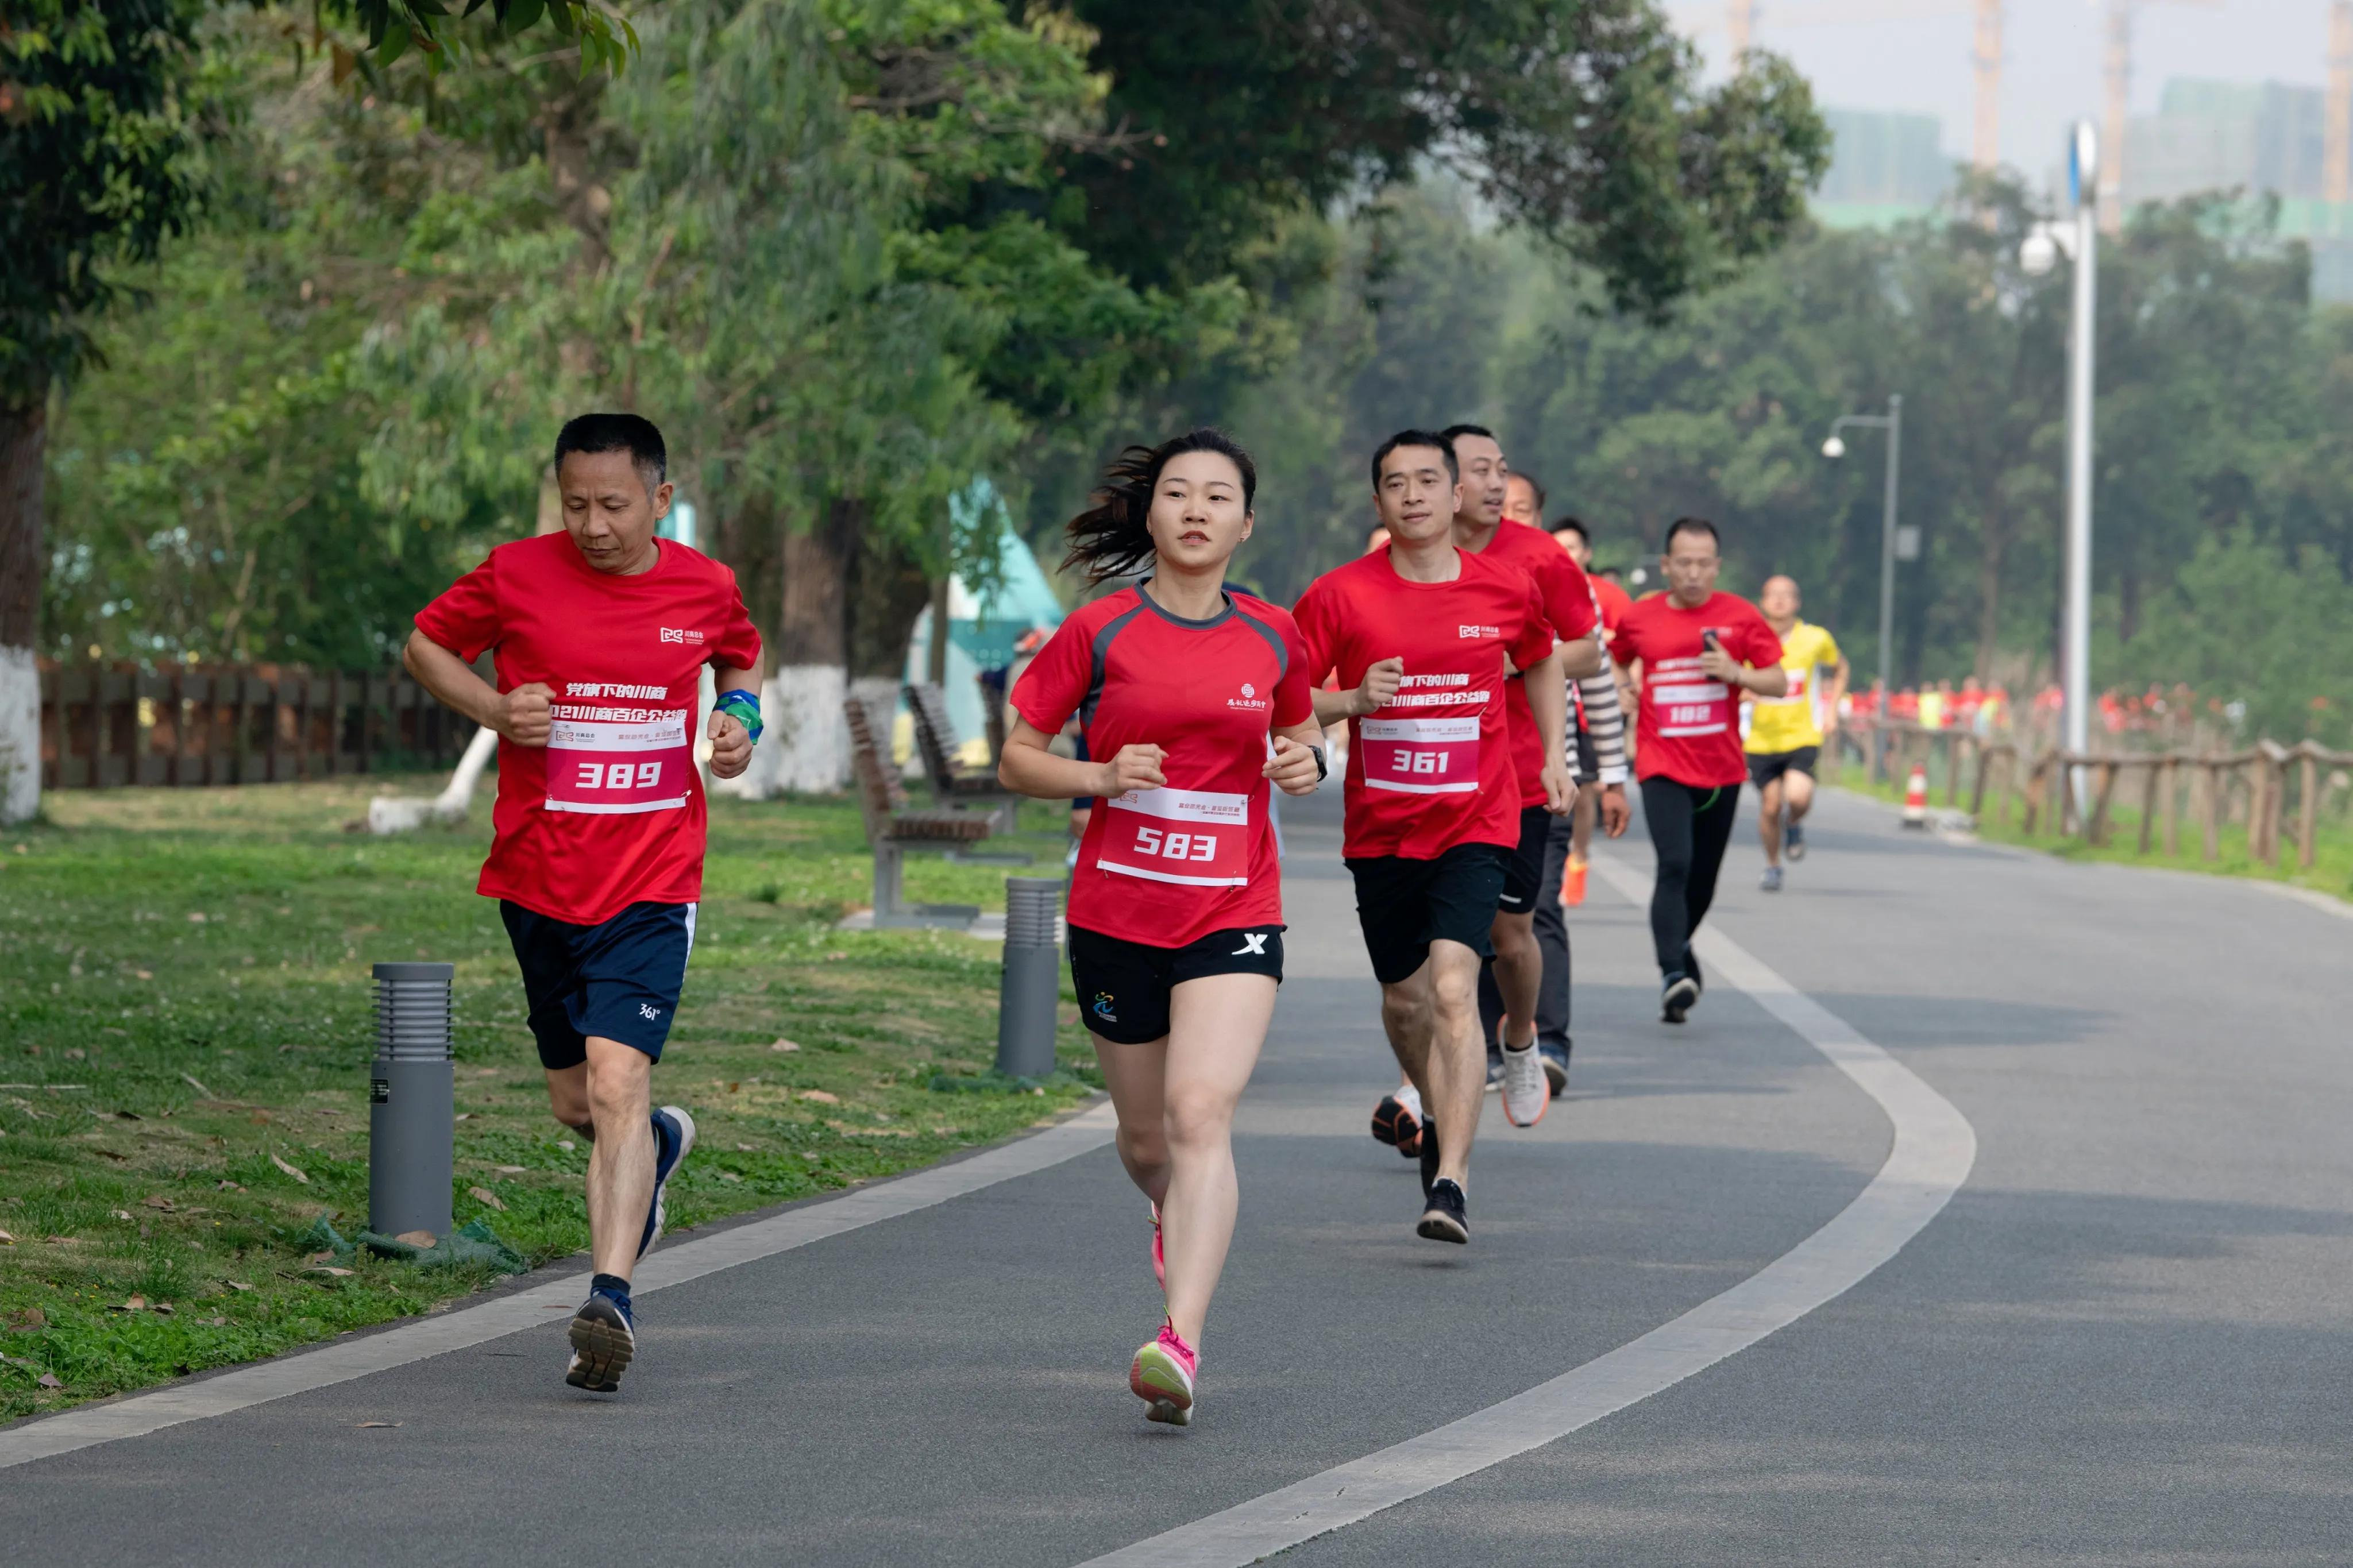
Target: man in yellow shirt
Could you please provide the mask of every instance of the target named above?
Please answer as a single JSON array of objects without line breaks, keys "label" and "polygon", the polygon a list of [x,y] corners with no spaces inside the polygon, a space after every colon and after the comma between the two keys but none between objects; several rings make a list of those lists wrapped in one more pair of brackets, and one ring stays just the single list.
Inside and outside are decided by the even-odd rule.
[{"label": "man in yellow shirt", "polygon": [[1799,619],[1800,597],[1794,580],[1783,574],[1767,579],[1759,594],[1758,606],[1783,645],[1788,693],[1780,698],[1754,697],[1745,749],[1750,777],[1760,792],[1759,833],[1767,865],[1760,885],[1765,891],[1780,891],[1784,873],[1780,862],[1785,843],[1791,862],[1804,858],[1802,821],[1812,805],[1815,771],[1821,749],[1837,727],[1839,705],[1850,678],[1850,665],[1828,631]]}]

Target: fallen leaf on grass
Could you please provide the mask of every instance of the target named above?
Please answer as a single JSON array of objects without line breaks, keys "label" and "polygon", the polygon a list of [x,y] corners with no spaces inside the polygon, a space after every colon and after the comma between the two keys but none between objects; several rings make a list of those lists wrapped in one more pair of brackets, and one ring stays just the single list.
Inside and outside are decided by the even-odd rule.
[{"label": "fallen leaf on grass", "polygon": [[148,1304],[143,1295],[134,1294],[120,1304],[110,1308],[111,1310],[129,1312],[135,1312],[146,1310]]},{"label": "fallen leaf on grass", "polygon": [[303,1273],[323,1275],[336,1278],[351,1277],[356,1272],[352,1268],[330,1266],[315,1266],[304,1268]]},{"label": "fallen leaf on grass", "polygon": [[241,1292],[248,1291],[254,1288],[248,1283],[231,1279],[226,1279],[220,1282],[235,1290]]},{"label": "fallen leaf on grass", "polygon": [[144,1119],[138,1113],[126,1110],[118,1110],[113,1114],[117,1119],[131,1121],[140,1121]]},{"label": "fallen leaf on grass", "polygon": [[157,1302],[151,1309],[161,1315],[168,1316],[175,1314],[175,1307],[171,1302]]},{"label": "fallen leaf on grass", "polygon": [[142,1200],[143,1206],[169,1212],[174,1209],[175,1205],[171,1199],[161,1194],[151,1194]]},{"label": "fallen leaf on grass", "polygon": [[740,1175],[731,1172],[721,1171],[717,1173],[718,1179],[724,1182],[733,1183],[740,1183],[742,1179]]},{"label": "fallen leaf on grass", "polygon": [[329,1250],[322,1250],[308,1256],[305,1262],[315,1265],[331,1262],[336,1254]]},{"label": "fallen leaf on grass", "polygon": [[502,1165],[493,1167],[497,1172],[507,1174],[524,1173],[527,1168],[520,1165]]},{"label": "fallen leaf on grass", "polygon": [[137,978],[143,981],[153,980],[153,975],[151,971],[141,969],[133,972]]},{"label": "fallen leaf on grass", "polygon": [[40,1308],[26,1308],[13,1326],[19,1331],[32,1331],[47,1327],[46,1314]]},{"label": "fallen leaf on grass", "polygon": [[726,1087],[726,1092],[733,1094],[740,1090],[742,1084],[738,1081],[730,1081]]},{"label": "fallen leaf on grass", "polygon": [[218,1182],[216,1190],[227,1191],[245,1191],[249,1190],[242,1184],[225,1178]]},{"label": "fallen leaf on grass", "polygon": [[839,1100],[838,1096],[820,1089],[811,1089],[799,1092],[797,1098],[802,1100],[826,1104],[839,1104]]},{"label": "fallen leaf on grass", "polygon": [[45,1373],[37,1380],[39,1386],[47,1389],[60,1389],[63,1385],[61,1382],[54,1373]]},{"label": "fallen leaf on grass", "polygon": [[428,1230],[417,1229],[398,1234],[394,1239],[424,1249],[428,1249],[438,1245],[438,1237]]},{"label": "fallen leaf on grass", "polygon": [[453,1121],[460,1121],[471,1119],[472,1113],[458,1113],[453,1117]]},{"label": "fallen leaf on grass", "polygon": [[219,1327],[225,1327],[228,1323],[225,1316],[216,1316],[209,1319],[198,1320],[199,1322],[209,1326]]},{"label": "fallen leaf on grass", "polygon": [[109,1150],[101,1148],[90,1152],[116,1163],[128,1163],[129,1156]]},{"label": "fallen leaf on grass", "polygon": [[396,1422],[368,1421],[356,1424],[356,1429],[367,1429],[375,1428],[379,1429],[396,1428],[404,1424]]},{"label": "fallen leaf on grass", "polygon": [[572,1152],[575,1150],[576,1146],[575,1142],[569,1140],[559,1140],[555,1146],[559,1149],[565,1152]]},{"label": "fallen leaf on grass", "polygon": [[129,1222],[133,1217],[128,1211],[118,1209],[110,1211],[111,1217]]},{"label": "fallen leaf on grass", "polygon": [[786,1038],[779,1037],[769,1048],[774,1052],[797,1052],[802,1048],[797,1043]]},{"label": "fallen leaf on grass", "polygon": [[0,1246],[15,1246],[16,1242],[13,1235],[5,1230],[0,1230]]},{"label": "fallen leaf on grass", "polygon": [[[748,1142],[739,1142],[734,1145],[739,1152],[754,1152],[754,1145]],[[0,1233],[0,1237],[4,1237],[5,1233]]]},{"label": "fallen leaf on grass", "polygon": [[202,1099],[213,1099],[212,1092],[200,1081],[185,1072],[181,1074],[183,1079]]},{"label": "fallen leaf on grass", "polygon": [[475,1185],[469,1188],[470,1195],[494,1210],[504,1212],[507,1207],[494,1194],[485,1187]]},{"label": "fallen leaf on grass", "polygon": [[273,1152],[269,1157],[273,1164],[282,1172],[291,1176],[300,1183],[307,1184],[310,1180],[306,1173]]}]

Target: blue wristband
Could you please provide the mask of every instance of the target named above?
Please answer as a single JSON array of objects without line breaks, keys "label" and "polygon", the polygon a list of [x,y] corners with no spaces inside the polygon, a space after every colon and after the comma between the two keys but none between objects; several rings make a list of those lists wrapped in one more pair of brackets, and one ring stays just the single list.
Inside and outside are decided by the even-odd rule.
[{"label": "blue wristband", "polygon": [[719,694],[714,705],[714,712],[723,713],[735,720],[744,726],[751,742],[756,745],[764,729],[758,698],[754,692],[743,689],[732,689]]}]

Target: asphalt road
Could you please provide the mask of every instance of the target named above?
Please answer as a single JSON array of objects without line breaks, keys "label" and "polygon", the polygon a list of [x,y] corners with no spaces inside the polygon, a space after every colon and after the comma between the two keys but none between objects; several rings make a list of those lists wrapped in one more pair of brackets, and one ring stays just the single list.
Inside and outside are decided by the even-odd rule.
[{"label": "asphalt road", "polygon": [[[1145,1424],[1124,1380],[1128,1356],[1158,1323],[1145,1210],[1107,1147],[900,1217],[641,1297],[641,1354],[617,1399],[565,1389],[559,1323],[226,1415],[0,1470],[0,1537],[42,1563],[169,1562],[1075,1563],[1198,1519],[1494,1405],[1634,1340],[1763,1269],[1842,1211],[1887,1158],[1891,1124],[1877,1104],[1752,998],[1717,983],[1682,1030],[1659,1025],[1641,913],[1600,881],[1577,917],[1577,1047],[1572,1091],[1535,1131],[1510,1130],[1493,1105],[1473,1163],[1470,1248],[1417,1241],[1414,1168],[1366,1135],[1369,1106],[1393,1078],[1337,853],[1335,797],[1288,814],[1291,980],[1238,1131],[1243,1221],[1205,1342],[1201,1415],[1183,1432]],[[1755,891],[1758,858],[1745,819],[1716,917],[1726,935],[1944,1094],[1976,1130],[1976,1167],[1943,1215],[1862,1284],[1744,1352],[1578,1432],[1286,1552],[1300,1563],[2345,1563],[2353,1545],[2353,922],[2252,886],[2063,863],[1902,834],[1880,806],[1828,797],[1784,894]],[[1617,854],[1647,873],[1640,826]]]}]

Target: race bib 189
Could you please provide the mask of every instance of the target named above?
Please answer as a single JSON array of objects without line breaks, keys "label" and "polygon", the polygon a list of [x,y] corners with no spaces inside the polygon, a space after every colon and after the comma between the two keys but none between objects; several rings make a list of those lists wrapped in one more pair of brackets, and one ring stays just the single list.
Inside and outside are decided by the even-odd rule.
[{"label": "race bib 189", "polygon": [[1724,732],[1733,724],[1734,708],[1729,686],[1706,675],[1696,658],[1660,660],[1655,668],[1645,668],[1643,684],[1644,697],[1653,710],[1661,737],[1689,737]]},{"label": "race bib 189", "polygon": [[1358,735],[1366,787],[1410,793],[1475,793],[1479,785],[1480,717],[1359,720]]},{"label": "race bib 189", "polygon": [[1104,801],[1107,816],[1096,860],[1103,871],[1165,882],[1194,886],[1247,886],[1249,864],[1248,795],[1183,791],[1164,787],[1128,793]]},{"label": "race bib 189", "polygon": [[[554,704],[546,766],[547,810],[599,815],[628,814],[683,808],[691,797],[693,758],[688,731],[691,710],[583,710],[578,704]],[[565,716],[585,711],[598,712],[598,718]]]}]

